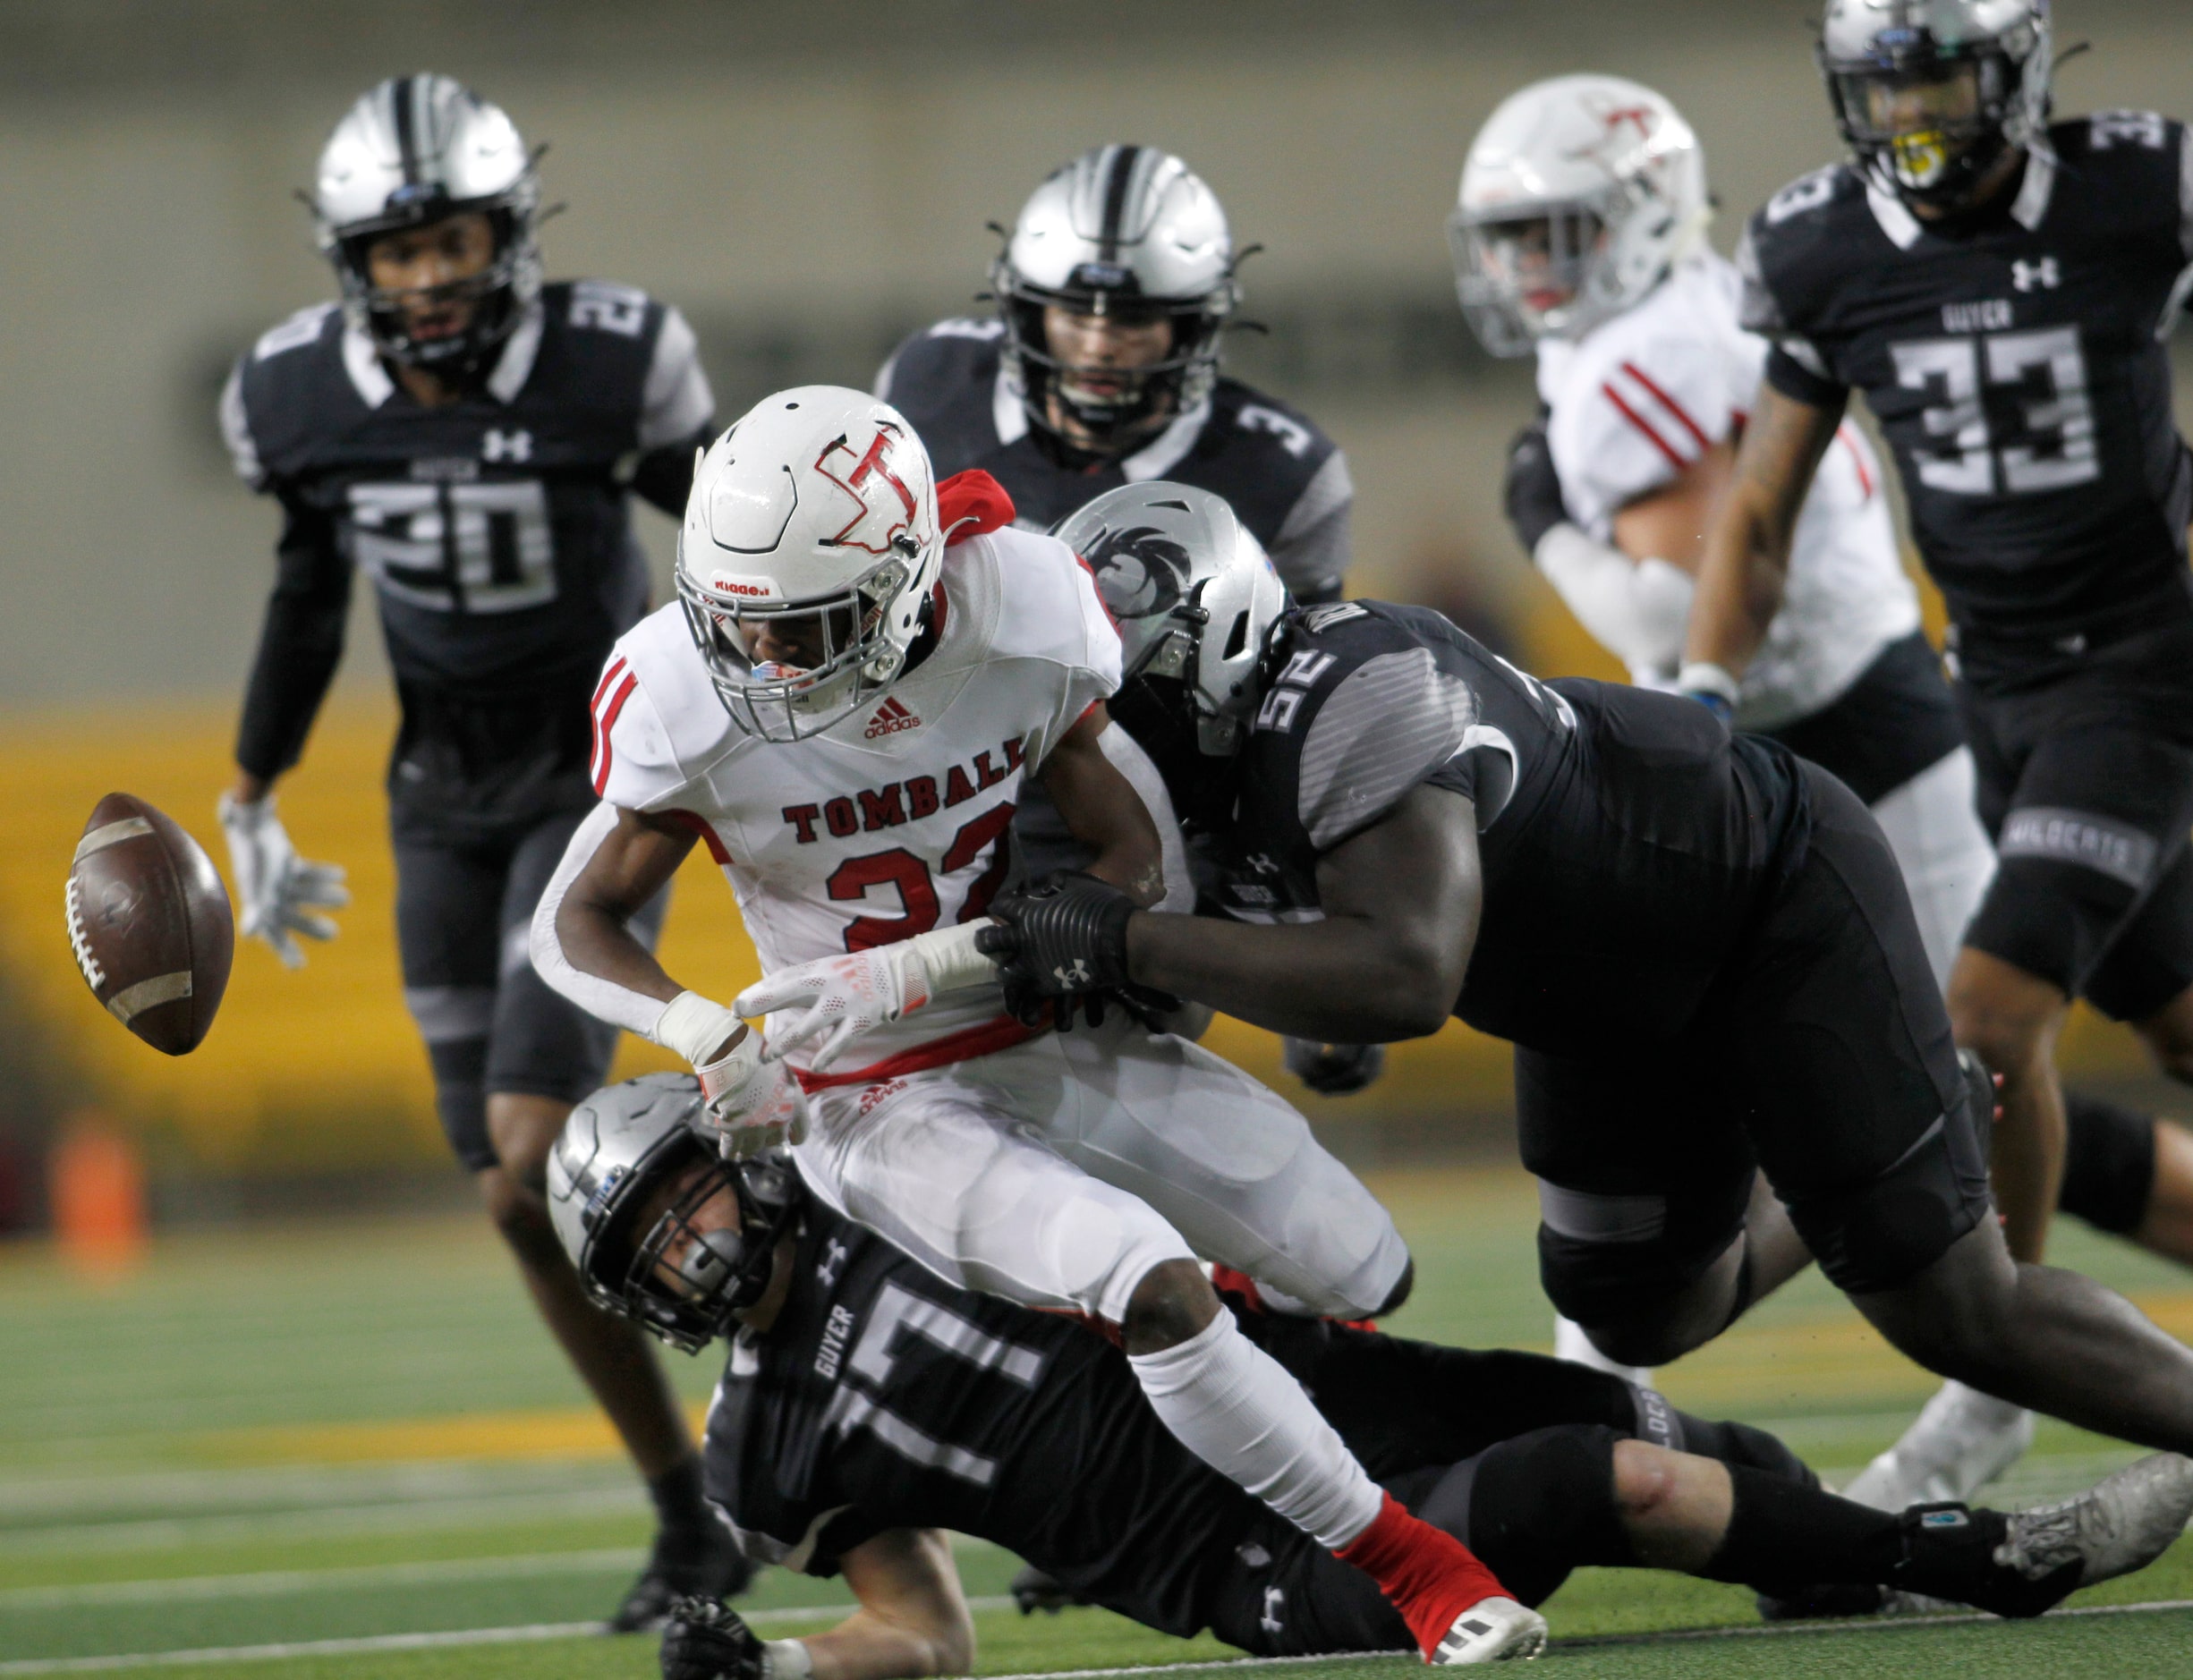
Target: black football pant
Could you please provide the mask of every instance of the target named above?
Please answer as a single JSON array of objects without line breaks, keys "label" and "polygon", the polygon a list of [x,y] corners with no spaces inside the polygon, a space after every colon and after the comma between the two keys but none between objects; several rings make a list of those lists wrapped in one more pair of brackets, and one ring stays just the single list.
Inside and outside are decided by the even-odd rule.
[{"label": "black football pant", "polygon": [[[396,839],[397,920],[405,1002],[427,1047],[435,1079],[438,1116],[454,1152],[475,1173],[499,1164],[486,1123],[486,1099],[489,1093],[531,1094],[574,1105],[603,1084],[618,1032],[548,988],[531,965],[528,934],[533,912],[585,811],[565,811],[483,840],[436,842],[401,833]],[[667,910],[667,888],[633,921],[633,932],[651,946]]]}]

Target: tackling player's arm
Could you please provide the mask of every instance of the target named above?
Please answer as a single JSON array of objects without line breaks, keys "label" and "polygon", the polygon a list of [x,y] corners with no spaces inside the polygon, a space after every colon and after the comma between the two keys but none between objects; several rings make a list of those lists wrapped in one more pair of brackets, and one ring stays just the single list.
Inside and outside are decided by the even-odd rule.
[{"label": "tackling player's arm", "polygon": [[1733,479],[1736,451],[1728,442],[1714,444],[1669,483],[1630,501],[1612,516],[1614,543],[1633,563],[1658,559],[1695,578],[1698,573],[1710,528]]},{"label": "tackling player's arm", "polygon": [[695,844],[695,833],[683,824],[650,813],[606,806],[616,819],[571,880],[555,913],[555,934],[564,957],[576,971],[667,1005],[685,989],[668,976],[651,951],[630,930],[629,922],[670,879]]},{"label": "tackling player's arm", "polygon": [[1480,919],[1482,887],[1473,802],[1458,793],[1426,784],[1407,793],[1385,818],[1322,856],[1316,875],[1322,920],[1268,925],[1137,913],[1127,923],[1126,946],[1129,975],[1139,983],[1206,1003],[1230,1015],[1284,1034],[1346,1042],[1384,1042],[1428,1035],[1441,1028],[1459,996]]},{"label": "tackling player's arm", "polygon": [[1686,647],[1682,686],[1716,694],[1733,705],[1735,681],[1763,642],[1784,594],[1796,522],[1821,461],[1841,423],[1845,404],[1818,405],[1791,398],[1770,384],[1763,386],[1737,455],[1730,488],[1709,527],[1698,566],[1697,587]]},{"label": "tackling player's arm", "polygon": [[1156,826],[1140,794],[1104,752],[1098,740],[1110,723],[1106,708],[1100,702],[1092,706],[1058,742],[1036,773],[1075,839],[1097,853],[1085,871],[1123,890],[1143,908],[1158,904],[1165,893],[1162,851]]},{"label": "tackling player's arm", "polygon": [[973,1666],[975,1632],[945,1533],[936,1529],[886,1530],[843,1554],[839,1566],[860,1607],[828,1632],[795,1640],[764,1641],[730,1608],[700,1600],[683,1605],[665,1630],[660,1663],[665,1680],[922,1680],[925,1676],[965,1674]]}]

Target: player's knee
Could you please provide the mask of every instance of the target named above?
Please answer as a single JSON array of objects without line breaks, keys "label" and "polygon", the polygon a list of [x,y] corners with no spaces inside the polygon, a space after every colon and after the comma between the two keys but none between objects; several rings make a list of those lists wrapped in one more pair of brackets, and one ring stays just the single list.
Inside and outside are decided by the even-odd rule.
[{"label": "player's knee", "polygon": [[1207,1278],[1193,1260],[1184,1259],[1163,1261],[1147,1270],[1132,1292],[1121,1326],[1123,1344],[1129,1353],[1156,1353],[1177,1345],[1200,1333],[1222,1309]]},{"label": "player's knee", "polygon": [[1467,1488],[1466,1522],[1439,1507],[1454,1490],[1444,1481],[1424,1504],[1418,1514],[1461,1538],[1496,1566],[1501,1580],[1526,1604],[1547,1596],[1574,1567],[1588,1565],[1619,1565],[1634,1561],[1617,1492],[1614,1453],[1620,1443],[1614,1429],[1594,1425],[1562,1425],[1531,1431],[1492,1447],[1477,1460]]},{"label": "player's knee", "polygon": [[1612,1450],[1612,1480],[1615,1502],[1625,1523],[1646,1523],[1663,1514],[1676,1498],[1679,1483],[1679,1456],[1662,1447],[1635,1439],[1616,1441]]}]

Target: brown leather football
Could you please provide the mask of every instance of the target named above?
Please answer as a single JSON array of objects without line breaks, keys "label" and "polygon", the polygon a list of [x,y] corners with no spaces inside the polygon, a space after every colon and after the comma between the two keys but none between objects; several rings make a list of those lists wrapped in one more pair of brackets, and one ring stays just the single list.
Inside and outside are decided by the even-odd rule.
[{"label": "brown leather football", "polygon": [[229,977],[235,936],[225,885],[203,848],[167,816],[136,797],[117,792],[98,802],[74,852],[65,893],[67,930],[78,965],[97,999],[137,1037],[166,1054],[180,1056],[197,1048],[211,1026]]}]

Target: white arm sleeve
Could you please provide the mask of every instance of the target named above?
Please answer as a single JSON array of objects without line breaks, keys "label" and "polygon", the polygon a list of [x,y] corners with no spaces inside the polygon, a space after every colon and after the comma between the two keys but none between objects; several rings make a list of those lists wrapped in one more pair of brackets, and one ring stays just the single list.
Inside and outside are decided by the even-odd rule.
[{"label": "white arm sleeve", "polygon": [[530,953],[534,971],[552,988],[597,1017],[658,1042],[657,1031],[667,1004],[574,967],[563,948],[556,928],[560,907],[571,886],[617,823],[618,808],[605,802],[598,805],[575,831],[558,866],[540,901],[531,923]]},{"label": "white arm sleeve", "polygon": [[1673,670],[1681,655],[1694,591],[1693,581],[1679,568],[1657,557],[1634,561],[1619,550],[1597,541],[1572,523],[1553,526],[1540,541],[1534,560],[1585,628],[1636,674],[1662,677]]},{"label": "white arm sleeve", "polygon": [[1162,777],[1153,762],[1121,725],[1112,723],[1099,736],[1099,744],[1108,759],[1135,789],[1148,810],[1159,834],[1165,892],[1161,900],[1152,908],[1160,912],[1186,913],[1194,909],[1194,895],[1177,817]]}]

